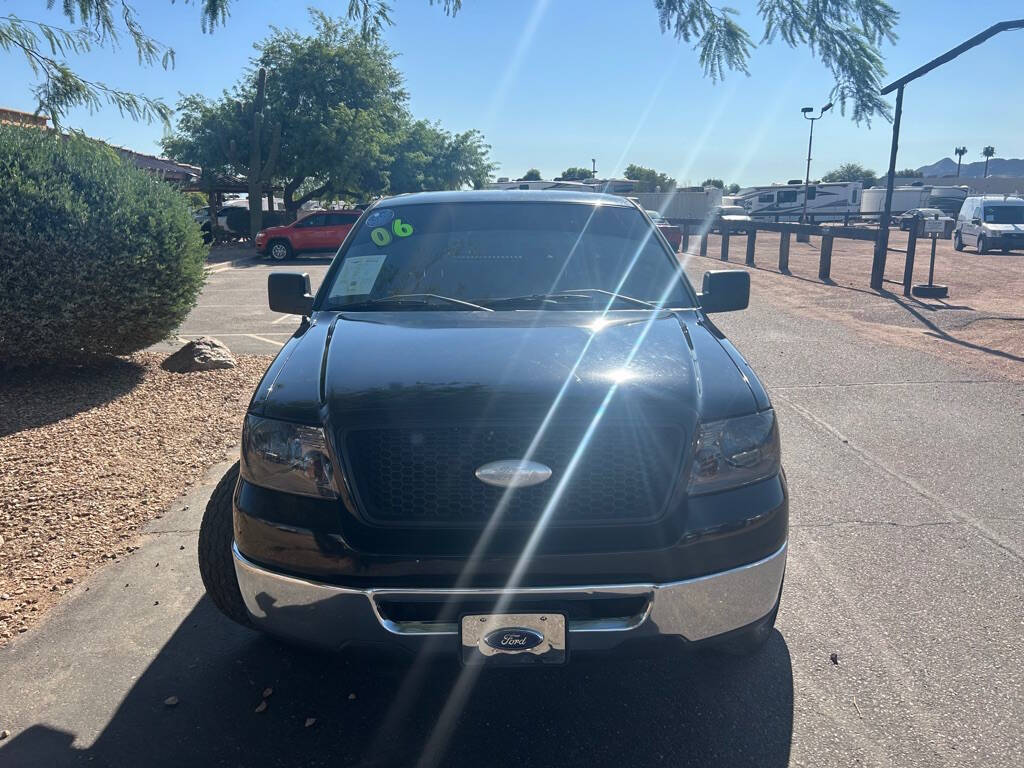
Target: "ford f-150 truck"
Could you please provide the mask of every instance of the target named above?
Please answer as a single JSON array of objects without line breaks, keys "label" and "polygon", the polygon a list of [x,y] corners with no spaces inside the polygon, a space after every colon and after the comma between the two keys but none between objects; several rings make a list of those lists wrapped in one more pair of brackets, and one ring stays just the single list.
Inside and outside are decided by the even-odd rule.
[{"label": "ford f-150 truck", "polygon": [[268,285],[271,309],[302,316],[301,325],[271,364],[252,398],[244,423],[240,463],[224,477],[208,504],[199,538],[200,569],[209,595],[223,613],[242,624],[302,643],[337,649],[362,644],[450,654],[468,664],[560,664],[579,652],[643,648],[657,652],[709,644],[734,652],[753,652],[770,636],[779,605],[787,554],[788,497],[775,414],[759,378],[711,320],[711,315],[747,307],[750,277],[745,271],[708,271],[698,293],[690,286],[676,254],[641,209],[623,198],[586,192],[515,190],[423,193],[383,199],[365,211],[346,238],[314,296],[305,273],[272,273]]}]

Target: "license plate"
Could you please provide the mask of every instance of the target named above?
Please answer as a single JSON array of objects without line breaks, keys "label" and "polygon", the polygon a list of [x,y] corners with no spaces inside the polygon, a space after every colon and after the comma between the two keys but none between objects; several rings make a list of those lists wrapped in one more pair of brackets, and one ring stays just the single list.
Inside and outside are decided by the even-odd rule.
[{"label": "license plate", "polygon": [[556,613],[464,615],[461,619],[461,656],[463,663],[471,665],[480,664],[514,666],[540,664],[563,664],[567,659],[565,615]]}]

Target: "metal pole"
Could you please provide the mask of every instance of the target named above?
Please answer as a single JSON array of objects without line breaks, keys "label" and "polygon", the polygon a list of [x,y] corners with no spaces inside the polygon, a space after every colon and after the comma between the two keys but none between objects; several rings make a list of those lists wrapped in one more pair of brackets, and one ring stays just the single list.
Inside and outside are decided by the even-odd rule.
[{"label": "metal pole", "polygon": [[936,249],[937,236],[933,234],[931,238],[931,248],[928,283],[931,287],[933,284],[934,267],[935,263]]},{"label": "metal pole", "polygon": [[806,223],[807,211],[807,196],[809,188],[809,171],[812,157],[811,156],[812,151],[813,133],[814,122],[816,118],[809,118],[810,122],[810,129],[809,136],[807,160],[805,178],[805,194],[803,202],[803,206],[801,219],[801,223]]},{"label": "metal pole", "polygon": [[[809,172],[811,161],[814,121],[819,118],[807,118],[810,122],[810,126],[805,181],[804,197],[800,222],[801,224],[805,224],[807,219],[807,209],[809,185]],[[796,238],[798,242],[809,242],[809,235],[802,232],[798,232]]]},{"label": "metal pole", "polygon": [[873,290],[881,290],[883,284],[888,244],[896,161],[897,156],[902,109],[904,86],[900,85],[898,89],[894,117],[884,210],[880,222],[874,255],[870,285]]}]

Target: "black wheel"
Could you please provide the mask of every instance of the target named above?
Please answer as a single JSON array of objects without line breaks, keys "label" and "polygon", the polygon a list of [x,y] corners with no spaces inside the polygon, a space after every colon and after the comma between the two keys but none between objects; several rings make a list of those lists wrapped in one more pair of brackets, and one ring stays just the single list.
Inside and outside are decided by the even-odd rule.
[{"label": "black wheel", "polygon": [[244,626],[252,626],[239,589],[235,572],[232,551],[233,538],[232,497],[238,480],[239,466],[237,461],[221,479],[212,494],[202,519],[198,542],[198,556],[200,572],[207,594],[219,610],[228,618]]},{"label": "black wheel", "polygon": [[954,234],[954,239],[953,246],[955,250],[959,252],[964,250],[964,245],[959,231]]},{"label": "black wheel", "polygon": [[978,254],[987,254],[989,250],[983,235],[978,235],[977,244],[976,249]]},{"label": "black wheel", "polygon": [[268,245],[267,252],[271,259],[279,261],[290,259],[293,254],[289,241],[278,239],[271,241]]}]

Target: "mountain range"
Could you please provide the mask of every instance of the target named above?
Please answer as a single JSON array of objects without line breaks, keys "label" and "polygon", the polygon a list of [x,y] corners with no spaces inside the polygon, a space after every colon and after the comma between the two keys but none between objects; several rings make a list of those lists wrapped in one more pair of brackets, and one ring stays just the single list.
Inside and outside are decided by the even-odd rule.
[{"label": "mountain range", "polygon": [[[988,176],[1024,177],[1024,159],[1013,159],[991,158],[988,167]],[[934,164],[923,166],[917,169],[924,177],[955,176],[957,165],[956,160],[946,157]],[[962,163],[959,175],[964,178],[983,178],[985,167],[984,161]]]}]

